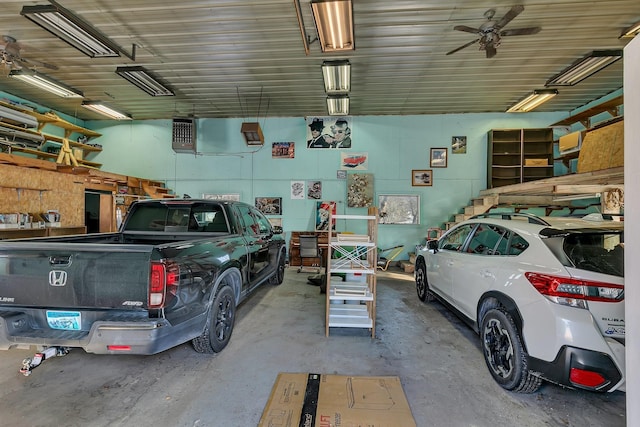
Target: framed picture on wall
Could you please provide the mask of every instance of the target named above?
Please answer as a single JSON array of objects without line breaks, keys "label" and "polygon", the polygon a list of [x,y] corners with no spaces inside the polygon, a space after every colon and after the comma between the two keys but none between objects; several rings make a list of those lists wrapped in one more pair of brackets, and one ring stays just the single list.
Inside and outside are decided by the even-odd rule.
[{"label": "framed picture on wall", "polygon": [[452,139],[452,154],[466,154],[467,150],[467,137],[465,136],[453,136]]},{"label": "framed picture on wall", "polygon": [[255,197],[255,205],[257,209],[261,212],[266,215],[282,215],[282,197]]},{"label": "framed picture on wall", "polygon": [[410,195],[380,194],[378,197],[379,215],[378,224],[420,224],[420,195]]},{"label": "framed picture on wall", "polygon": [[447,148],[430,148],[430,168],[447,168]]},{"label": "framed picture on wall", "polygon": [[412,186],[432,186],[433,173],[432,170],[412,170]]}]

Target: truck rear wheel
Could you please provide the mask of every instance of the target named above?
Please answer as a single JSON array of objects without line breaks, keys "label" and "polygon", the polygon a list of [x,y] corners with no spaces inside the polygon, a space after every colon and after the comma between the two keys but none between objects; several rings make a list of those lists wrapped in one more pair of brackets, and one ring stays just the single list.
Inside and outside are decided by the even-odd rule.
[{"label": "truck rear wheel", "polygon": [[217,353],[223,350],[230,340],[234,325],[236,308],[234,292],[230,286],[223,285],[218,291],[209,312],[207,323],[203,332],[200,336],[193,339],[192,343],[195,350],[200,353]]}]

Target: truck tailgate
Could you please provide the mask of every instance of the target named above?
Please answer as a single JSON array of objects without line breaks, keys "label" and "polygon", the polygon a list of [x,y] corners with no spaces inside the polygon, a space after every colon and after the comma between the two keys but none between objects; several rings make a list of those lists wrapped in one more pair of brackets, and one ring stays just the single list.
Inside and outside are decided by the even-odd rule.
[{"label": "truck tailgate", "polygon": [[13,245],[7,241],[0,244],[0,306],[62,308],[82,308],[99,309],[104,308],[139,309],[147,306],[147,298],[150,263],[153,247],[149,245],[46,243],[29,243],[23,241]]}]

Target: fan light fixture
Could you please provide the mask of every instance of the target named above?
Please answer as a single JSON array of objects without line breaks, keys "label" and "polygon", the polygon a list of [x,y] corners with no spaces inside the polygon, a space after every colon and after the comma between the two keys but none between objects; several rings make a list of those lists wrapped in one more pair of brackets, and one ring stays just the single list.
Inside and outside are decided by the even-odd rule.
[{"label": "fan light fixture", "polygon": [[354,50],[355,47],[354,40],[353,15],[352,0],[316,0],[311,2],[312,11],[321,47],[322,53]]},{"label": "fan light fixture", "polygon": [[342,60],[338,61],[325,61],[322,65],[322,70],[325,90],[327,94],[338,94],[350,92],[350,79],[351,75],[350,70],[350,64],[348,60]]},{"label": "fan light fixture", "polygon": [[241,126],[241,132],[246,140],[246,144],[250,146],[259,145],[264,145],[264,137],[262,131],[258,122],[243,122]]},{"label": "fan light fixture", "polygon": [[594,51],[575,62],[565,70],[548,80],[545,86],[572,86],[610,65],[622,58],[623,54],[623,50],[604,50],[602,51]]},{"label": "fan light fixture", "polygon": [[82,92],[65,85],[48,76],[34,72],[30,73],[20,70],[14,70],[9,73],[9,77],[15,78],[61,97],[66,98],[83,98]]},{"label": "fan light fixture", "polygon": [[116,110],[100,102],[96,101],[86,101],[82,103],[83,107],[113,119],[118,120],[133,120],[129,115]]},{"label": "fan light fixture", "polygon": [[130,67],[117,67],[116,73],[147,93],[152,96],[174,96],[174,92],[168,88],[153,75],[143,67],[139,66],[132,66]]},{"label": "fan light fixture", "polygon": [[86,55],[93,58],[100,57],[116,57],[120,56],[121,48],[105,36],[101,34],[89,24],[55,2],[51,1],[52,4],[46,5],[23,6],[21,14],[46,30],[82,52]]},{"label": "fan light fixture", "polygon": [[520,112],[522,113],[531,111],[558,94],[558,91],[554,89],[541,89],[539,90],[534,90],[532,94],[529,95],[519,102],[509,108],[506,112],[511,113],[516,112]]},{"label": "fan light fixture", "polygon": [[327,104],[328,114],[332,116],[339,115],[344,116],[349,114],[349,107],[350,101],[348,95],[334,96],[327,96]]},{"label": "fan light fixture", "polygon": [[623,31],[619,38],[632,38],[639,34],[640,32],[640,22],[637,22]]}]

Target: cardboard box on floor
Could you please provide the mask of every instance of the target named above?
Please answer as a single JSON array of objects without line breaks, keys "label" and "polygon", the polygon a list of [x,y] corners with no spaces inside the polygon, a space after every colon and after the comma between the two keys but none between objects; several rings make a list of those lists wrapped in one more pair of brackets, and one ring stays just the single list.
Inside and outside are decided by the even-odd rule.
[{"label": "cardboard box on floor", "polygon": [[348,427],[356,426],[381,427],[415,427],[416,425],[398,377],[390,376],[372,377],[331,375],[307,373],[280,373],[272,389],[270,397],[265,407],[258,427]]}]

